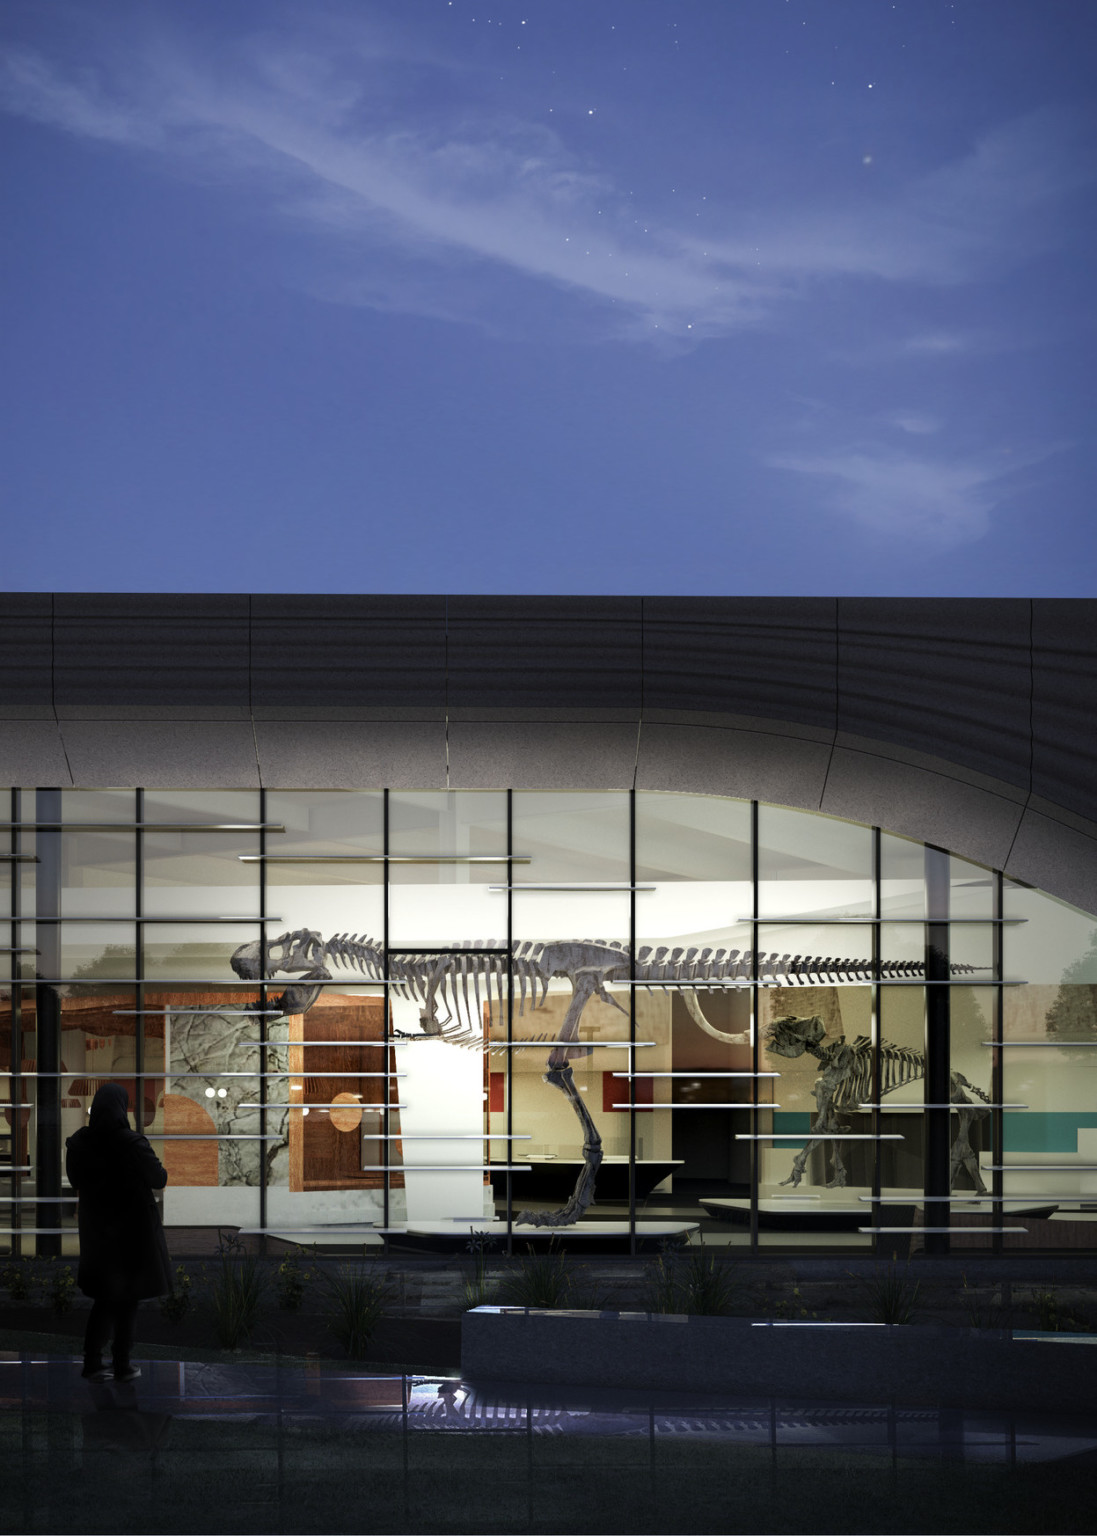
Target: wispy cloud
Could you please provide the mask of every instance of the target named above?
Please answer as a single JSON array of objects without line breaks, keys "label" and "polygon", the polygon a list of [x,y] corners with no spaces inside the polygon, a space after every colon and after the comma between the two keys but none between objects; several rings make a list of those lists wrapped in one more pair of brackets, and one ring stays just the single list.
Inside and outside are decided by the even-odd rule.
[{"label": "wispy cloud", "polygon": [[0,105],[11,114],[60,128],[79,137],[135,146],[165,148],[165,138],[155,115],[128,105],[111,91],[94,71],[85,70],[66,78],[51,62],[32,50],[11,48],[0,59]]},{"label": "wispy cloud", "polygon": [[938,418],[919,411],[907,410],[900,410],[892,413],[885,418],[888,423],[905,433],[916,436],[931,435],[940,431],[942,424]]},{"label": "wispy cloud", "polygon": [[[384,81],[360,46],[347,55],[331,42],[266,38],[232,61],[199,61],[165,45],[101,58],[97,65],[66,69],[37,52],[12,49],[0,69],[0,103],[9,111],[87,138],[152,153],[207,174],[262,186],[272,208],[312,233],[357,243],[364,277],[341,288],[352,302],[395,302],[417,307],[416,290],[395,267],[386,277],[377,254],[385,251],[450,269],[485,263],[601,307],[618,331],[698,340],[756,325],[821,282],[842,277],[935,284],[963,282],[989,263],[1024,257],[1047,225],[1032,214],[1076,185],[1084,159],[1062,147],[1073,131],[1063,118],[1037,114],[990,134],[967,156],[911,183],[888,201],[825,210],[760,205],[736,212],[737,228],[706,241],[669,219],[643,218],[607,174],[576,156],[559,135],[514,120],[425,124],[386,95]],[[944,334],[910,341],[910,351],[949,352],[953,343]],[[442,314],[452,306],[424,289],[417,306]]]},{"label": "wispy cloud", "polygon": [[974,543],[988,532],[992,509],[1010,493],[1009,476],[1047,457],[1051,449],[1021,455],[987,454],[977,455],[915,454],[908,448],[879,444],[869,447],[852,447],[814,453],[771,454],[768,465],[822,481],[824,505],[875,533],[949,548]]},{"label": "wispy cloud", "polygon": [[901,350],[909,355],[935,357],[955,356],[972,350],[975,340],[970,334],[951,331],[938,331],[920,333],[907,337],[901,345]]}]

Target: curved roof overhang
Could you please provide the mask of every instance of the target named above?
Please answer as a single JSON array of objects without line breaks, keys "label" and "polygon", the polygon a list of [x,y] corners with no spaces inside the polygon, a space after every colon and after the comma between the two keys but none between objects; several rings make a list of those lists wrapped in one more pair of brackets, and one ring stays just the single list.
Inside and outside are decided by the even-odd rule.
[{"label": "curved roof overhang", "polygon": [[1093,912],[1097,906],[1097,600],[1035,599],[707,598],[16,594],[0,598],[0,783],[31,785],[218,787],[630,787],[755,798],[867,822],[951,849]]}]

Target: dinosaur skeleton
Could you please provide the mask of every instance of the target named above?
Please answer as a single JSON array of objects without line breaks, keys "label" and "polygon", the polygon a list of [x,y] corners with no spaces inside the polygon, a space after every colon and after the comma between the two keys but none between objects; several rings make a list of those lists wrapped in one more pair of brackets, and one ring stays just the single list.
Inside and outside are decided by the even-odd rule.
[{"label": "dinosaur skeleton", "polygon": [[[591,1203],[602,1156],[602,1139],[574,1082],[571,1061],[590,1056],[595,1046],[578,1041],[580,1017],[593,996],[628,1016],[628,1010],[606,991],[607,984],[627,982],[644,988],[670,984],[680,991],[690,1016],[707,1035],[729,1044],[750,1044],[750,1032],[729,1033],[712,1026],[701,1009],[697,993],[740,982],[811,986],[918,978],[924,971],[919,962],[821,957],[695,947],[644,947],[633,958],[627,946],[617,941],[589,940],[499,943],[474,941],[434,955],[389,953],[374,939],[344,932],[326,940],[315,930],[297,929],[272,940],[241,945],[230,958],[233,969],[242,980],[269,981],[281,974],[298,978],[269,1004],[285,1014],[303,1014],[315,1003],[323,984],[334,979],[329,966],[354,972],[368,980],[388,982],[391,994],[419,1002],[421,1032],[457,1044],[492,1051],[494,1045],[484,1037],[481,984],[490,1022],[504,1019],[515,981],[519,991],[518,1015],[524,1016],[527,996],[532,1009],[542,1008],[552,979],[567,979],[573,993],[563,1022],[554,1036],[542,1036],[549,1049],[545,1082],[565,1093],[583,1129],[583,1165],[571,1196],[559,1211],[519,1213],[518,1222],[540,1226],[568,1226],[579,1220]],[[953,965],[953,973],[970,973],[974,967]]]},{"label": "dinosaur skeleton", "polygon": [[[819,1061],[819,1072],[813,1088],[818,1110],[811,1128],[813,1136],[794,1159],[792,1173],[782,1184],[799,1186],[810,1154],[816,1146],[833,1148],[834,1171],[826,1187],[844,1187],[848,1180],[838,1141],[818,1140],[822,1136],[831,1137],[850,1129],[840,1118],[871,1099],[874,1085],[872,1043],[868,1036],[859,1035],[848,1045],[844,1036],[823,1045],[825,1028],[819,1017],[803,1018],[788,1016],[774,1021],[766,1031],[765,1042],[768,1052],[792,1059],[808,1053]],[[958,1127],[952,1144],[950,1166],[950,1189],[954,1187],[960,1167],[965,1168],[979,1194],[986,1191],[970,1136],[972,1123],[988,1115],[989,1096],[954,1069],[950,1073],[950,1103],[958,1106]],[[884,1041],[879,1044],[880,1093],[884,1095],[924,1078],[926,1065],[924,1052]],[[985,1102],[979,1106],[964,1094],[966,1088]]]}]

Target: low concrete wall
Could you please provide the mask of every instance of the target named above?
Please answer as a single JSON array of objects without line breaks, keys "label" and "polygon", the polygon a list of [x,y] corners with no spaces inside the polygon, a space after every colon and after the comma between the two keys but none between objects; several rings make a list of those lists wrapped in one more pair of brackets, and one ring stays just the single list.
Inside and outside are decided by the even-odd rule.
[{"label": "low concrete wall", "polygon": [[902,1403],[1083,1412],[1097,1409],[1097,1345],[1012,1338],[1011,1333],[931,1326],[756,1326],[749,1319],[604,1312],[558,1312],[482,1307],[464,1314],[461,1335],[461,1373],[468,1380],[664,1390],[686,1389],[724,1394],[878,1401],[894,1397]]}]

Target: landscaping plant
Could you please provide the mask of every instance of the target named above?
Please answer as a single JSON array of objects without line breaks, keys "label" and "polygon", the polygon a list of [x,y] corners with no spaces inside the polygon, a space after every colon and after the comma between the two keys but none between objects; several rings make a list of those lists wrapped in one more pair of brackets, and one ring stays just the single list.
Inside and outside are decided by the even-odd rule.
[{"label": "landscaping plant", "polygon": [[580,1276],[553,1241],[547,1252],[537,1253],[531,1245],[527,1245],[527,1256],[520,1260],[516,1268],[502,1278],[499,1291],[500,1301],[513,1305],[543,1309],[600,1310],[601,1300],[580,1283]]},{"label": "landscaping plant", "polygon": [[870,1277],[862,1281],[875,1322],[893,1325],[911,1323],[920,1287],[919,1282],[910,1280],[906,1270],[899,1271],[893,1259],[886,1268],[878,1266]]},{"label": "landscaping plant", "polygon": [[474,1271],[472,1277],[465,1280],[464,1289],[466,1305],[471,1308],[490,1303],[498,1292],[498,1282],[487,1279],[485,1256],[487,1251],[495,1247],[497,1240],[492,1234],[476,1230],[470,1227],[470,1239],[466,1246],[466,1250],[474,1255]]},{"label": "landscaping plant", "polygon": [[18,1259],[6,1265],[0,1273],[0,1282],[7,1291],[12,1302],[17,1304],[32,1301],[34,1286],[34,1273],[25,1259]]},{"label": "landscaping plant", "polygon": [[732,1280],[724,1264],[702,1242],[697,1245],[667,1249],[649,1269],[647,1291],[649,1310],[656,1312],[715,1316],[731,1314],[739,1310],[739,1289]]},{"label": "landscaping plant", "polygon": [[242,1340],[250,1336],[263,1292],[263,1278],[256,1255],[248,1252],[240,1239],[231,1235],[227,1236],[219,1231],[218,1262],[210,1289],[210,1302],[213,1314],[214,1332],[218,1343],[222,1349],[236,1349]]},{"label": "landscaping plant", "polygon": [[296,1255],[290,1255],[280,1263],[277,1273],[277,1290],[279,1305],[283,1310],[294,1311],[299,1310],[303,1301],[307,1284],[311,1278],[311,1271],[302,1269]]},{"label": "landscaping plant", "polygon": [[961,1300],[970,1327],[978,1329],[1001,1329],[1013,1327],[1013,1308],[992,1291],[989,1295],[970,1287],[965,1273],[961,1275],[962,1285]]},{"label": "landscaping plant", "polygon": [[737,1309],[737,1288],[730,1276],[725,1261],[721,1261],[701,1243],[690,1249],[681,1265],[682,1271],[681,1286],[685,1304],[682,1310],[691,1315],[721,1316],[730,1314]]},{"label": "landscaping plant", "polygon": [[72,1266],[67,1264],[55,1268],[56,1260],[52,1260],[49,1278],[49,1295],[53,1310],[56,1314],[61,1315],[71,1310],[76,1282],[73,1273]]},{"label": "landscaping plant", "polygon": [[680,1288],[672,1258],[663,1252],[648,1268],[644,1296],[647,1310],[654,1313],[673,1314],[681,1310],[679,1303]]},{"label": "landscaping plant", "polygon": [[361,1267],[346,1265],[326,1277],[331,1293],[330,1326],[349,1358],[361,1358],[365,1355],[390,1296],[387,1280],[368,1273]]},{"label": "landscaping plant", "polygon": [[181,1322],[191,1307],[191,1278],[182,1264],[177,1264],[173,1278],[173,1288],[171,1292],[160,1299],[160,1312],[170,1322]]}]

